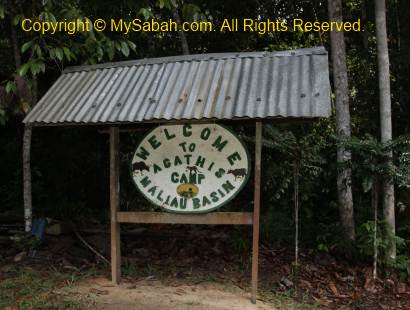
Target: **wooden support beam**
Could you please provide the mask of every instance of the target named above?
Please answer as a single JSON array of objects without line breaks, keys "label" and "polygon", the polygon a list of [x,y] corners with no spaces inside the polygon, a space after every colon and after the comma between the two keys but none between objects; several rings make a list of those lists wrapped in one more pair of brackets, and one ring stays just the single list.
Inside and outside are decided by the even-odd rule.
[{"label": "wooden support beam", "polygon": [[218,225],[251,225],[253,221],[252,212],[217,212],[202,214],[182,214],[159,212],[117,212],[117,221],[120,223],[150,223],[173,224],[195,224]]},{"label": "wooden support beam", "polygon": [[[139,127],[137,128],[120,128],[119,131],[121,133],[126,133],[141,132],[145,132],[151,129],[153,127]],[[97,131],[101,134],[110,134],[110,129],[101,129]]]},{"label": "wooden support beam", "polygon": [[121,279],[121,259],[120,236],[120,225],[117,219],[117,213],[119,210],[119,131],[118,127],[110,127],[110,198],[111,220],[111,262],[112,282],[117,285]]},{"label": "wooden support beam", "polygon": [[259,245],[259,231],[260,209],[260,189],[261,163],[262,141],[262,122],[256,122],[255,145],[255,160],[254,193],[254,202],[253,225],[253,235],[252,258],[252,269],[251,292],[251,299],[252,303],[256,303],[257,292],[258,282],[258,267]]}]

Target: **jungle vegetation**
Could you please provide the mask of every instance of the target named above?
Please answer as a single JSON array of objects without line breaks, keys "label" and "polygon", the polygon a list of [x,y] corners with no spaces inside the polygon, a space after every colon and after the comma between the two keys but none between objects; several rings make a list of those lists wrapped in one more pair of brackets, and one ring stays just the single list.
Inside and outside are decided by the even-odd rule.
[{"label": "jungle vegetation", "polygon": [[[375,260],[380,264],[400,268],[404,280],[410,280],[410,205],[409,160],[410,105],[409,101],[410,75],[410,1],[386,0],[386,21],[383,27],[384,1],[356,0],[232,1],[130,0],[44,1],[0,0],[0,6],[0,192],[0,213],[15,212],[23,217],[24,207],[32,205],[33,217],[69,218],[84,221],[91,218],[100,221],[108,221],[108,137],[92,128],[24,128],[21,121],[67,66],[182,54],[238,51],[281,50],[324,45],[328,49],[333,91],[332,96],[333,113],[331,118],[313,122],[268,124],[264,126],[262,209],[262,241],[275,246],[294,246],[295,221],[299,226],[299,246],[314,251],[327,252],[371,262],[376,247],[380,255]],[[114,18],[125,18],[191,20],[212,20],[215,24],[226,18],[281,19],[299,18],[311,21],[345,20],[352,21],[360,19],[364,29],[359,32],[271,32],[263,34],[247,32],[177,33],[132,33],[90,32],[73,35],[58,33],[53,35],[22,31],[19,25],[24,17],[34,17],[43,20]],[[121,145],[122,177],[121,207],[125,210],[153,208],[137,192],[127,172],[129,157],[142,133],[125,135]],[[252,209],[252,185],[248,184],[237,199],[224,209]],[[254,125],[238,123],[235,130],[253,148]],[[297,200],[300,215],[295,219],[294,205]],[[31,172],[23,168],[23,162],[31,165]]]}]

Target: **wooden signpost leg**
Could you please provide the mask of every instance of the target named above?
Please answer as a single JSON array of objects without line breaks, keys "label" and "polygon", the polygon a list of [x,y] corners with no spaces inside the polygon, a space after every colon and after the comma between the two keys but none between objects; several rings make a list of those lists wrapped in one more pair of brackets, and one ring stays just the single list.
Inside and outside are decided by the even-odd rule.
[{"label": "wooden signpost leg", "polygon": [[255,147],[255,168],[254,191],[254,202],[253,225],[253,238],[252,261],[251,300],[255,305],[256,301],[258,281],[258,267],[259,245],[259,230],[260,208],[260,186],[261,164],[262,138],[262,122],[256,122]]},{"label": "wooden signpost leg", "polygon": [[119,210],[119,131],[118,127],[110,127],[110,198],[111,220],[111,262],[112,282],[117,285],[121,279],[121,260],[120,237],[120,225],[117,220],[117,213]]}]

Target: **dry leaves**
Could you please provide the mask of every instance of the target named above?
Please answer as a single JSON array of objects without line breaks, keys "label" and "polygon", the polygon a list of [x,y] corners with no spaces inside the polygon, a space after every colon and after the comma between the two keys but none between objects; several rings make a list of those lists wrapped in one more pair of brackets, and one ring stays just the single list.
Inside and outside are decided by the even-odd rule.
[{"label": "dry leaves", "polygon": [[97,295],[108,295],[109,293],[109,291],[107,290],[101,290],[96,288],[92,288],[88,291],[91,291],[89,292]]}]

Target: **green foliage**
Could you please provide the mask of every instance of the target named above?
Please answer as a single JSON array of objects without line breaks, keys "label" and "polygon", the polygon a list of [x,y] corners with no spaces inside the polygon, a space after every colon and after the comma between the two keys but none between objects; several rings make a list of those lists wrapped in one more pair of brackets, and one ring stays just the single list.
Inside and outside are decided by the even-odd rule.
[{"label": "green foliage", "polygon": [[244,229],[237,228],[236,230],[235,228],[229,240],[229,244],[231,248],[235,253],[240,254],[246,253],[246,252],[250,250],[251,246],[250,239],[251,241],[250,235],[247,233],[242,230]]},{"label": "green foliage", "polygon": [[205,18],[201,11],[200,7],[199,7],[196,5],[188,3],[187,3],[183,5],[182,10],[182,15],[185,20],[190,21],[197,21]]},{"label": "green foliage", "polygon": [[[262,191],[263,206],[261,220],[261,232],[262,238],[277,246],[293,244],[294,234],[293,202],[294,196],[294,173],[295,161],[300,167],[300,182],[299,186],[300,194],[300,210],[301,240],[302,246],[311,246],[320,250],[334,251],[340,246],[344,246],[339,233],[340,228],[333,220],[337,213],[337,206],[334,200],[334,193],[333,189],[320,184],[328,184],[334,177],[334,171],[330,169],[332,160],[334,143],[331,138],[333,131],[330,120],[325,120],[312,124],[279,125],[275,126],[264,124],[263,140]],[[252,136],[242,136],[249,144],[254,142]]]},{"label": "green foliage", "polygon": [[406,255],[398,255],[395,261],[390,265],[394,268],[398,270],[400,275],[400,279],[402,282],[406,282],[410,283],[410,257]]},{"label": "green foliage", "polygon": [[396,261],[390,262],[390,266],[399,271],[401,281],[410,283],[410,246],[409,248],[410,240],[410,224],[399,227],[397,232],[403,236],[399,239],[398,253]]},{"label": "green foliage", "polygon": [[169,0],[160,0],[157,2],[157,6],[161,9],[164,8],[171,9],[171,1]]},{"label": "green foliage", "polygon": [[351,241],[345,239],[343,233],[343,229],[339,223],[332,223],[328,224],[318,223],[318,232],[316,236],[314,246],[310,249],[314,252],[322,253],[326,253],[343,255],[347,253],[354,254],[355,246]]},{"label": "green foliage", "polygon": [[6,124],[7,118],[6,112],[4,108],[0,105],[0,125],[4,126]]},{"label": "green foliage", "polygon": [[17,248],[21,251],[28,251],[36,249],[40,246],[41,242],[37,237],[30,235],[32,234],[22,232],[15,235],[13,239]]},{"label": "green foliage", "polygon": [[25,43],[24,43],[21,48],[21,52],[23,53],[25,52],[32,46],[33,42],[34,41],[29,41]]},{"label": "green foliage", "polygon": [[139,12],[139,14],[143,16],[145,19],[146,20],[147,20],[154,17],[154,16],[150,9],[148,8],[141,8]]},{"label": "green foliage", "polygon": [[[401,281],[405,281],[410,282],[410,259],[406,250],[409,241],[396,235],[396,236],[390,238],[382,231],[385,231],[385,222],[379,221],[377,227],[378,232],[376,242],[379,254],[377,263],[382,266],[386,264],[382,260],[385,251],[389,246],[391,242],[395,242],[399,254],[397,256],[396,260],[387,262],[387,266],[399,271]],[[361,224],[357,229],[357,237],[356,246],[362,259],[370,260],[374,253],[374,232],[375,228],[374,221],[368,221]]]},{"label": "green foliage", "polygon": [[[375,47],[373,6],[367,1],[346,1],[343,14],[352,18],[362,18],[366,30],[358,33],[346,33],[347,58],[353,139],[345,142],[335,140],[334,118],[318,120],[313,123],[264,125],[262,184],[261,234],[263,242],[284,247],[293,241],[293,168],[296,159],[300,165],[300,198],[301,246],[320,251],[343,253],[344,244],[341,238],[337,204],[336,177],[339,168],[336,163],[336,143],[343,143],[353,151],[352,166],[355,211],[360,259],[368,260],[372,252],[372,214],[369,192],[376,178],[390,176],[406,195],[410,172],[408,143],[406,136],[410,131],[410,84],[409,80],[410,62],[406,55],[410,40],[410,2],[401,1],[399,10],[390,2],[388,19],[394,133],[398,137],[391,144],[382,145],[377,141],[379,112],[378,107],[378,86],[375,80],[377,71]],[[48,1],[20,1],[18,6],[12,7],[10,1],[0,1],[0,25],[3,35],[0,41],[0,125],[0,180],[1,212],[12,210],[22,214],[21,153],[21,102],[29,102],[21,93],[21,85],[31,87],[35,77],[38,83],[38,99],[42,96],[66,66],[139,58],[178,55],[181,50],[177,33],[131,33],[127,36],[117,33],[91,31],[71,36],[61,33],[54,35],[21,32],[19,24],[24,17],[40,17],[44,20],[111,18],[170,19],[175,8],[183,20],[212,20],[216,25],[226,18],[246,18],[265,19],[274,17],[289,20],[296,17],[306,20],[327,20],[327,7],[306,1],[223,1],[184,1],[162,0],[136,2],[124,1],[119,5],[114,1]],[[79,131],[70,127],[67,131],[54,129],[35,129],[33,137],[33,210],[36,216],[42,215],[77,220],[96,219],[103,222],[108,222],[107,138],[95,133],[95,129]],[[215,33],[186,33],[191,53],[205,53],[235,51],[278,50],[324,45],[329,51],[329,39],[327,34],[294,32],[273,32],[262,35],[254,33]],[[141,137],[139,134],[121,136],[121,209],[126,210],[150,210],[154,209],[138,193],[130,180],[128,172],[129,155]],[[398,197],[399,211],[397,220],[398,236],[410,241],[410,233],[402,228],[410,224],[410,218],[405,199]],[[250,182],[238,198],[224,210],[250,210],[254,186]],[[22,62],[20,68],[16,68],[10,24],[15,25]],[[253,144],[253,126],[238,129],[252,151]],[[240,250],[246,246],[246,238],[239,236],[233,240],[233,248]],[[385,153],[393,151],[393,163],[387,166]],[[399,257],[410,257],[408,246],[402,248]],[[381,252],[385,242],[381,238],[378,242]],[[404,272],[405,259],[399,260]],[[17,73],[25,78],[18,81]],[[381,233],[383,226],[379,223]]]},{"label": "green foliage", "polygon": [[2,2],[1,4],[0,2],[0,19],[4,19],[5,17],[5,7]]},{"label": "green foliage", "polygon": [[[357,227],[357,246],[360,255],[364,258],[368,259],[373,256],[374,250],[374,234],[375,226],[374,221],[368,221],[363,223]],[[379,253],[383,253],[383,250],[387,248],[388,243],[387,239],[382,237],[383,235],[378,232],[376,241]],[[379,221],[377,229],[379,232],[383,230],[383,226]]]},{"label": "green foliage", "polygon": [[327,229],[325,229],[323,233],[319,234],[316,238],[316,244],[317,242],[316,249],[319,253],[320,252],[328,253],[334,251],[336,245],[333,234]]},{"label": "green foliage", "polygon": [[18,71],[18,74],[23,77],[23,76],[27,75],[28,72],[31,72],[32,76],[36,76],[37,75],[41,72],[44,73],[45,71],[45,63],[40,60],[36,59],[32,59],[34,60],[31,60],[21,66]]},{"label": "green foliage", "polygon": [[134,277],[140,276],[141,272],[141,268],[140,268],[134,263],[130,261],[126,261],[123,265],[121,269],[123,274],[127,276]]},{"label": "green foliage", "polygon": [[[392,178],[394,182],[400,186],[405,186],[410,184],[410,135],[405,135],[399,136],[390,142],[385,144],[380,142],[371,135],[367,134],[362,138],[354,137],[347,139],[339,139],[340,145],[350,149],[355,157],[351,164],[356,173],[362,177],[362,186],[365,193],[370,190],[376,178]],[[389,161],[391,152],[396,156],[394,161]]]},{"label": "green foliage", "polygon": [[16,85],[14,81],[7,81],[6,84],[5,89],[6,93],[12,93],[16,91]]}]

